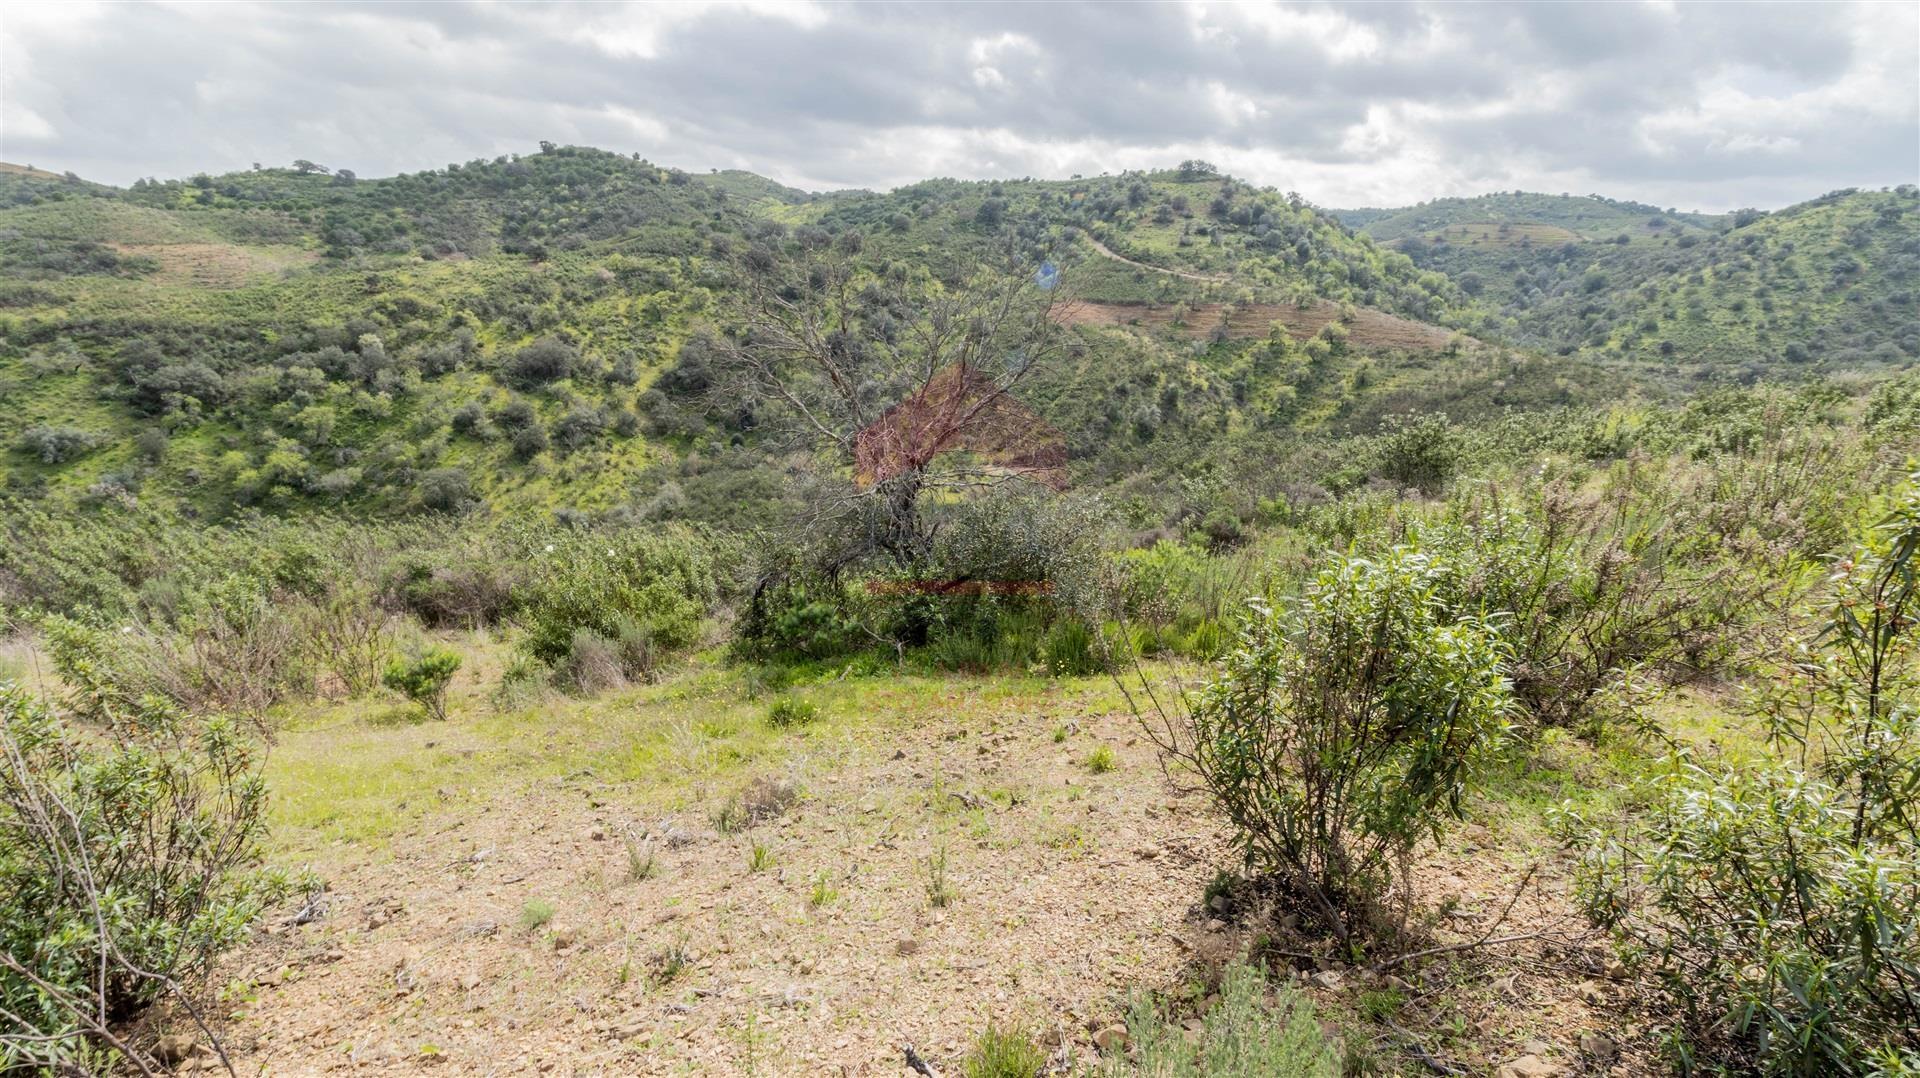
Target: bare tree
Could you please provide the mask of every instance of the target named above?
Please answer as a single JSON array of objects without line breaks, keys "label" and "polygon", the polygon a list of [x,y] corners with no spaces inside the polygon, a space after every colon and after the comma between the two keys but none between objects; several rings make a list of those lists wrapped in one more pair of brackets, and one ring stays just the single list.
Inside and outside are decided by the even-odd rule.
[{"label": "bare tree", "polygon": [[930,552],[933,532],[922,505],[931,492],[981,486],[1016,477],[1057,485],[1063,480],[1065,441],[1014,395],[1036,370],[1057,356],[1064,340],[1054,271],[1012,259],[945,282],[920,269],[871,270],[859,262],[860,237],[809,230],[786,243],[756,242],[737,261],[741,301],[736,329],[718,343],[715,388],[725,402],[794,447],[822,454],[851,480],[828,511],[856,505],[879,513],[874,545],[905,568],[921,564]]}]

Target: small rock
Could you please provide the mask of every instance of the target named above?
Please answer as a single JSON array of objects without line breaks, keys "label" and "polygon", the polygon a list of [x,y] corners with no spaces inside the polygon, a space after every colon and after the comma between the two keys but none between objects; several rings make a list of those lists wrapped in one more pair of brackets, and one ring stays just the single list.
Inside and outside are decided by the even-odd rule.
[{"label": "small rock", "polygon": [[1576,986],[1575,991],[1576,996],[1583,1001],[1596,1005],[1604,1004],[1607,998],[1604,990],[1597,984],[1591,981],[1584,981]]},{"label": "small rock", "polygon": [[478,987],[480,983],[480,979],[477,974],[467,973],[460,978],[459,983],[462,990],[470,992]]},{"label": "small rock", "polygon": [[604,828],[600,827],[593,827],[588,834],[591,841],[603,841],[606,837],[606,832]]},{"label": "small rock", "polygon": [[1558,1078],[1566,1073],[1566,1068],[1559,1064],[1546,1060],[1535,1054],[1526,1054],[1502,1064],[1496,1069],[1496,1078]]},{"label": "small rock", "polygon": [[905,759],[907,755],[903,749],[897,749],[892,758],[894,760],[901,760]]},{"label": "small rock", "polygon": [[1136,857],[1143,860],[1153,860],[1158,858],[1161,852],[1158,848],[1150,846],[1143,846],[1138,848],[1134,852]]},{"label": "small rock", "polygon": [[1223,894],[1215,894],[1207,903],[1209,909],[1216,913],[1224,914],[1230,910],[1231,904],[1227,896]]},{"label": "small rock", "polygon": [[1579,1035],[1578,1044],[1581,1054],[1601,1062],[1610,1061],[1618,1051],[1617,1046],[1609,1036],[1596,1032],[1586,1032]]},{"label": "small rock", "polygon": [[1335,970],[1322,970],[1311,975],[1310,982],[1313,986],[1328,990],[1338,990],[1344,981],[1340,972]]},{"label": "small rock", "polygon": [[556,921],[549,924],[549,932],[553,947],[557,950],[565,949],[573,946],[577,940],[577,930],[569,923]]},{"label": "small rock", "polygon": [[1116,1023],[1101,1029],[1093,1034],[1092,1041],[1102,1053],[1110,1053],[1124,1051],[1128,1044],[1128,1034],[1124,1025]]},{"label": "small rock", "polygon": [[153,1051],[154,1058],[166,1066],[176,1066],[198,1055],[202,1050],[202,1046],[191,1037],[178,1034],[168,1034],[161,1037],[155,1045]]},{"label": "small rock", "polygon": [[1626,980],[1631,972],[1624,962],[1616,958],[1608,961],[1605,967],[1605,973],[1608,978],[1615,980]]},{"label": "small rock", "polygon": [[910,937],[904,937],[897,940],[895,946],[896,954],[903,957],[915,955],[920,949],[919,941]]},{"label": "small rock", "polygon": [[1227,926],[1225,921],[1217,918],[1212,918],[1207,921],[1205,927],[1206,931],[1211,932],[1219,932],[1224,930]]},{"label": "small rock", "polygon": [[385,909],[373,911],[367,918],[367,929],[377,929],[389,923],[391,918],[389,914]]}]

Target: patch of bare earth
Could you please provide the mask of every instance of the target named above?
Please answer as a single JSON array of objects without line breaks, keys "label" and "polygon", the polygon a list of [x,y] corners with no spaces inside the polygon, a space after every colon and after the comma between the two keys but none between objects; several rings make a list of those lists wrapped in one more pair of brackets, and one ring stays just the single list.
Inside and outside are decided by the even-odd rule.
[{"label": "patch of bare earth", "polygon": [[[989,1022],[1021,1025],[1089,1060],[1092,1034],[1117,1020],[1130,989],[1175,990],[1249,947],[1316,999],[1350,1044],[1413,1071],[1420,1051],[1460,1073],[1525,1078],[1659,1071],[1632,983],[1566,901],[1571,854],[1506,831],[1497,816],[1472,824],[1420,859],[1415,925],[1434,954],[1369,970],[1314,962],[1315,943],[1289,938],[1287,909],[1203,906],[1206,883],[1233,862],[1226,835],[1201,798],[1174,795],[1131,717],[1054,707],[987,713],[967,694],[948,698],[953,713],[910,725],[881,724],[885,737],[765,775],[753,802],[778,811],[733,834],[715,830],[715,814],[750,784],[728,784],[671,817],[642,807],[645,793],[584,773],[518,784],[492,800],[433,813],[381,851],[340,843],[311,852],[329,887],[324,916],[296,925],[285,909],[222,976],[244,987],[223,1037],[242,1073],[650,1075],[654,1074],[903,1075],[903,1041],[948,1075]],[[1101,743],[1115,751],[1117,769],[1094,775],[1084,763]],[[1369,1000],[1396,999],[1387,1021],[1369,1021]],[[526,916],[545,903],[552,919]]]},{"label": "patch of bare earth", "polygon": [[[379,861],[345,847],[326,852],[318,866],[331,884],[328,917],[302,926],[280,926],[236,962],[236,973],[260,992],[226,1035],[244,1069],[283,1073],[659,1074],[749,1070],[772,1074],[900,1074],[904,1040],[932,1060],[957,1060],[988,1021],[1019,1021],[1075,1042],[1114,1018],[1129,986],[1174,984],[1190,959],[1186,937],[1207,930],[1189,917],[1223,852],[1222,837],[1194,803],[1173,799],[1129,718],[1088,715],[1067,745],[1052,743],[1053,722],[1032,716],[923,729],[825,774],[798,776],[802,797],[779,818],[723,835],[701,811],[664,819],[622,810],[617,790],[586,795],[566,785],[529,789],[395,842],[393,859]],[[1098,740],[1115,748],[1121,767],[1096,776],[1079,763]],[[552,921],[530,929],[521,923],[530,900],[552,904]],[[631,880],[629,846],[654,862],[649,878]],[[953,900],[937,908],[929,891],[943,883]],[[770,863],[750,871],[756,843]]]},{"label": "patch of bare earth", "polygon": [[[1341,315],[1341,306],[1320,301],[1306,307],[1289,304],[1252,304],[1229,307],[1219,304],[1192,304],[1183,322],[1174,323],[1175,308],[1170,305],[1133,305],[1082,301],[1059,306],[1056,317],[1065,324],[1134,327],[1157,332],[1172,330],[1194,340],[1207,337],[1225,320],[1229,338],[1265,338],[1276,320],[1296,339],[1308,339]],[[1356,311],[1349,326],[1351,344],[1358,347],[1432,352],[1446,348],[1454,335],[1450,330],[1363,307]]]}]

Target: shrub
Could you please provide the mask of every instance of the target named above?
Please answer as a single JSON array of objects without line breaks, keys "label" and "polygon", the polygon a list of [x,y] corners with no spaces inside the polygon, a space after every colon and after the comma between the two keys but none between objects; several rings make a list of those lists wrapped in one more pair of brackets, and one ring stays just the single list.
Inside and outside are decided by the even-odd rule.
[{"label": "shrub", "polygon": [[1779,564],[1779,550],[1794,543],[1793,533],[1769,536],[1758,530],[1774,513],[1745,493],[1725,499],[1680,473],[1637,475],[1623,469],[1596,494],[1578,494],[1567,485],[1551,484],[1515,495],[1493,489],[1459,501],[1443,519],[1409,529],[1417,544],[1456,569],[1443,591],[1449,605],[1461,610],[1504,613],[1501,632],[1516,654],[1509,671],[1518,698],[1539,722],[1599,734],[1608,715],[1603,705],[1643,671],[1720,667],[1737,657],[1739,646],[1775,596],[1789,587],[1793,576]]},{"label": "shrub", "polygon": [[409,660],[396,660],[387,666],[383,676],[383,684],[423,707],[432,719],[442,720],[446,718],[447,692],[453,677],[461,664],[460,656],[449,649],[432,646]]},{"label": "shrub", "polygon": [[305,621],[314,662],[333,674],[349,697],[360,697],[372,691],[380,682],[392,644],[391,615],[377,604],[373,589],[362,581],[347,579],[333,594],[313,604]]},{"label": "shrub", "polygon": [[21,437],[20,446],[22,451],[39,458],[45,464],[60,464],[86,454],[99,446],[105,439],[98,433],[71,427],[43,426],[30,427]]},{"label": "shrub", "polygon": [[453,467],[431,469],[421,477],[419,485],[419,496],[421,504],[427,509],[438,512],[455,513],[463,511],[470,506],[474,499],[471,479],[465,469]]},{"label": "shrub", "polygon": [[1836,563],[1831,617],[1820,633],[1792,654],[1784,686],[1763,699],[1775,759],[1738,770],[1713,770],[1678,757],[1657,784],[1643,834],[1625,841],[1597,832],[1589,836],[1575,890],[1592,919],[1613,930],[1623,947],[1648,955],[1681,1016],[1682,1062],[1729,1059],[1771,1075],[1906,1073],[1920,1058],[1920,717],[1920,680],[1913,620],[1920,612],[1920,474],[1894,494],[1890,513],[1866,530],[1854,552]]},{"label": "shrub", "polygon": [[1446,416],[1437,414],[1419,415],[1389,416],[1375,446],[1378,474],[1396,483],[1428,493],[1436,492],[1447,483],[1457,469],[1461,452],[1460,437]]},{"label": "shrub", "polygon": [[521,460],[529,460],[550,448],[550,441],[545,429],[536,422],[514,430],[510,442],[514,456]]},{"label": "shrub", "polygon": [[510,381],[529,388],[541,386],[573,376],[580,358],[577,349],[571,344],[557,337],[549,336],[540,338],[514,354],[507,364],[505,374]]},{"label": "shrub", "polygon": [[555,667],[556,679],[560,687],[577,695],[590,696],[626,686],[628,682],[626,669],[617,644],[589,628],[575,629],[566,654]]},{"label": "shrub", "polygon": [[1249,869],[1278,878],[1357,958],[1365,929],[1381,927],[1377,899],[1391,888],[1401,897],[1410,893],[1401,869],[1417,840],[1442,834],[1447,821],[1460,817],[1466,792],[1505,742],[1512,699],[1503,671],[1508,654],[1491,625],[1477,617],[1447,615],[1437,594],[1446,573],[1428,557],[1402,546],[1374,559],[1351,556],[1336,559],[1291,607],[1278,610],[1256,600],[1216,678],[1189,701],[1184,719],[1160,713],[1149,729],[1164,750],[1191,767],[1215,805],[1235,827]]},{"label": "shrub", "polygon": [[711,556],[692,536],[680,533],[619,533],[577,532],[558,537],[533,555],[535,564],[519,617],[526,631],[523,647],[536,659],[558,667],[573,653],[578,631],[584,629],[614,645],[622,671],[633,676],[650,677],[661,656],[686,648],[697,641],[708,608],[718,594]]},{"label": "shrub", "polygon": [[[188,1002],[203,992],[214,960],[242,940],[251,921],[283,892],[283,881],[257,870],[265,795],[251,744],[228,721],[191,722],[167,706],[149,703],[130,713],[113,738],[91,737],[12,685],[0,685],[0,1004],[8,1018],[0,1027],[0,1069],[92,1074],[116,1070],[107,1038],[143,1008],[169,994]],[[153,1074],[150,1053],[120,1040],[141,1070]]]},{"label": "shrub", "polygon": [[127,621],[111,631],[97,614],[86,611],[75,617],[49,616],[40,623],[56,668],[69,683],[85,688],[92,708],[111,700],[112,706],[90,717],[116,725],[122,712],[145,696],[156,695],[190,711],[232,711],[263,721],[268,709],[288,696],[311,691],[313,684],[310,648],[299,605],[283,592],[270,592],[261,582],[234,574],[187,593],[171,627],[153,620]]},{"label": "shrub", "polygon": [[1148,1075],[1154,1078],[1236,1078],[1243,1075],[1284,1075],[1293,1078],[1336,1078],[1343,1073],[1341,1056],[1322,1029],[1310,1001],[1286,987],[1269,999],[1262,970],[1236,961],[1222,972],[1218,1003],[1204,1015],[1198,1037],[1190,1037],[1183,1026],[1168,1019],[1149,994],[1137,994],[1131,1001],[1126,1025],[1132,1048],[1131,1057],[1119,1055],[1104,1060],[1098,1074],[1114,1076]]}]

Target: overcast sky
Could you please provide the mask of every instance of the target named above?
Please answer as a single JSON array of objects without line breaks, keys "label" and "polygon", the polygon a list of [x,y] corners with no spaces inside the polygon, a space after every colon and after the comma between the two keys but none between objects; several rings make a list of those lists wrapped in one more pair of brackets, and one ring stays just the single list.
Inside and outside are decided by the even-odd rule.
[{"label": "overcast sky", "polygon": [[1686,208],[1775,207],[1841,187],[1920,181],[1920,4],[1469,4],[863,5],[744,3],[700,5],[0,4],[0,158],[116,183],[310,159],[371,177],[534,148],[539,140],[595,145],[690,169],[743,167],[803,188],[890,187],[928,177],[1066,177],[1205,158],[1242,177],[1332,206],[1389,205],[1514,188],[1609,195]]}]

